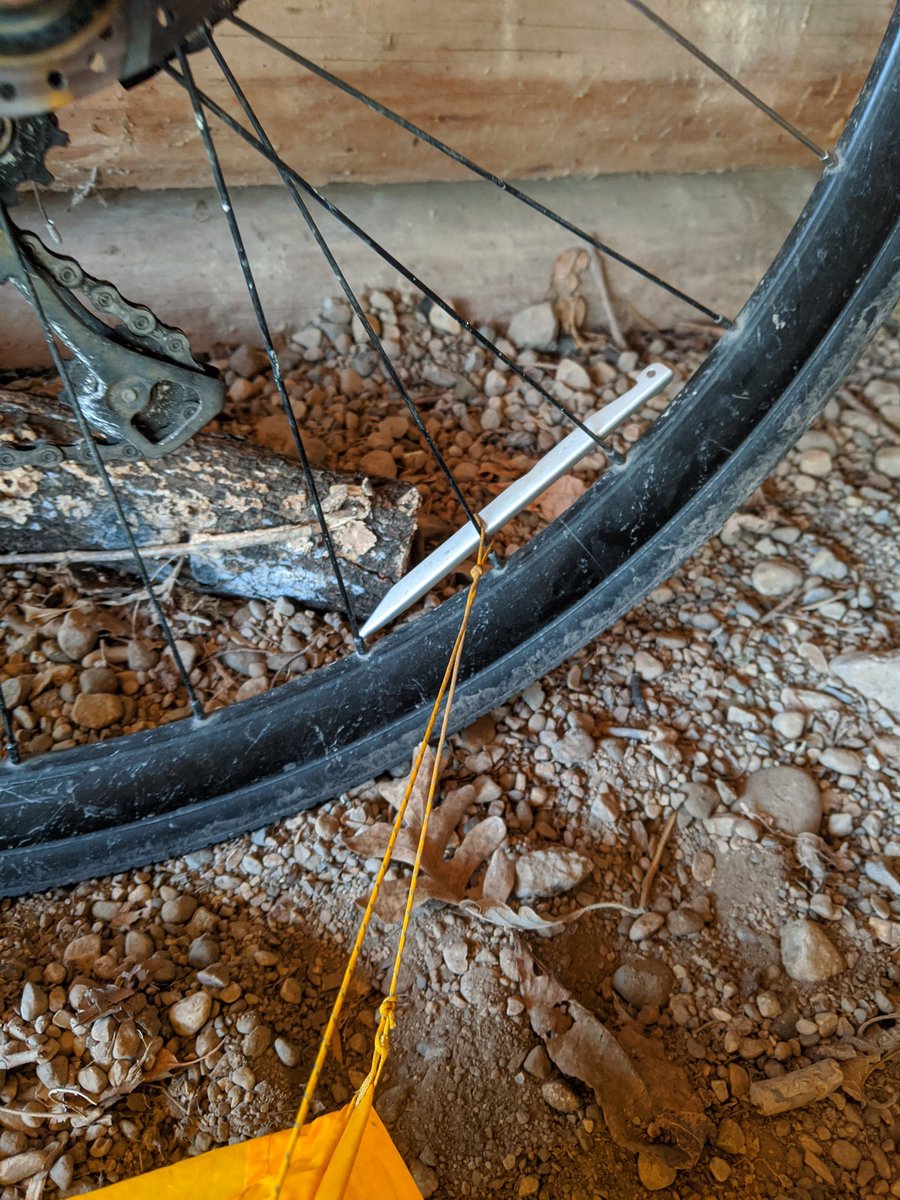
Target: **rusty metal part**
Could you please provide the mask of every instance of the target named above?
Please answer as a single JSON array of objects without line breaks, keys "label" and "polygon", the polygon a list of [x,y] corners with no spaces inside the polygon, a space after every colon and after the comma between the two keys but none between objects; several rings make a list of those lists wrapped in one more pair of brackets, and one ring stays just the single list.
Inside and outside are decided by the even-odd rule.
[{"label": "rusty metal part", "polygon": [[17,202],[17,190],[20,185],[31,182],[47,185],[53,180],[46,166],[46,154],[52,147],[67,145],[68,137],[59,127],[55,117],[50,114],[13,119],[0,117],[0,200],[9,208]]},{"label": "rusty metal part", "polygon": [[[75,260],[53,253],[35,235],[16,231],[15,241],[53,332],[72,353],[68,373],[90,425],[104,439],[102,457],[112,459],[158,458],[179,447],[222,409],[225,389],[219,376],[193,359],[186,334],[159,321],[149,308],[126,301],[112,284],[90,277]],[[29,285],[19,270],[16,250],[0,234],[0,282],[9,281],[27,295]],[[11,446],[0,453],[0,465],[27,465],[27,459]],[[21,447],[27,457],[39,455],[41,464],[47,464],[48,446]],[[66,454],[86,461],[89,447],[69,447]],[[101,317],[111,318],[119,324],[107,324]]]}]

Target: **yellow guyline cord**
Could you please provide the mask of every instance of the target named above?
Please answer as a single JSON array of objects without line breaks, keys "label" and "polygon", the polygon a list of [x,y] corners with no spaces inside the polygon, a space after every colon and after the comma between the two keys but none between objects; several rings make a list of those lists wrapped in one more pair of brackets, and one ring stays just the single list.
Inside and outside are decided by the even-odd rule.
[{"label": "yellow guyline cord", "polygon": [[[372,1093],[388,1057],[390,1029],[394,1028],[399,974],[407,939],[418,878],[440,774],[441,762],[469,619],[490,548],[482,531],[477,560],[470,573],[471,580],[461,623],[415,762],[393,825],[392,832],[370,894],[333,1008],[326,1026],[306,1088],[288,1140],[274,1189],[273,1200],[279,1200],[330,1048],[334,1043],[338,1022],[402,825],[442,703],[446,699],[416,854],[388,992],[380,1007],[371,1070],[351,1103],[364,1117],[371,1105]],[[322,1184],[332,1184],[334,1196],[342,1194],[342,1179],[327,1172]],[[341,1173],[352,1171],[352,1160],[344,1159]]]}]

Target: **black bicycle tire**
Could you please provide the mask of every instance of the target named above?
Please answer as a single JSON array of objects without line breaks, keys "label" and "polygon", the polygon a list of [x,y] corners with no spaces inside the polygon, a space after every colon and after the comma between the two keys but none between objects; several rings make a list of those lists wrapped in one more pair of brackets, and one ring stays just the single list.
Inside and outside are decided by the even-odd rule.
[{"label": "black bicycle tire", "polygon": [[[612,469],[561,519],[482,582],[454,711],[457,729],[527,686],[601,632],[673,571],[756,488],[823,406],[897,300],[900,271],[898,212],[900,84],[900,9],[895,11],[881,48],[836,151],[837,166],[824,173],[775,262],[713,354],[633,450],[625,467]],[[0,769],[0,892],[11,895],[119,870],[210,844],[319,803],[401,761],[416,743],[458,624],[461,596],[385,638],[365,657],[356,656],[199,722],[188,721]]]}]

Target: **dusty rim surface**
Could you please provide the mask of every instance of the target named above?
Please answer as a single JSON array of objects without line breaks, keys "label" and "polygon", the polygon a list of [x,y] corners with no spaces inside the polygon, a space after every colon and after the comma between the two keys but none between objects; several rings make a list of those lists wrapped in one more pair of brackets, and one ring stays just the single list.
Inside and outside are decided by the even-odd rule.
[{"label": "dusty rim surface", "polygon": [[[460,818],[435,850],[434,886],[449,887],[454,852],[472,831],[487,851],[455,891],[467,904],[429,902],[417,909],[392,1052],[378,1105],[424,1196],[623,1200],[629,1197],[900,1197],[897,1051],[900,1046],[900,864],[896,511],[900,456],[900,350],[895,329],[884,332],[818,424],[712,544],[575,660],[454,739],[444,773],[442,802]],[[0,964],[0,1183],[4,1200],[73,1194],[291,1122],[374,870],[371,855],[399,784],[386,777],[311,812],[206,852],[50,894],[0,902],[3,948]],[[53,595],[45,573],[24,569],[6,575],[3,604],[29,649],[8,650],[4,671],[24,750],[37,754],[167,719],[183,704],[158,635],[127,582],[78,577]],[[517,454],[519,469],[560,435],[529,418],[510,379],[394,297],[369,298],[406,369],[432,372],[435,422],[480,500],[490,500]],[[223,702],[264,690],[346,644],[333,622],[290,603],[219,601],[176,583],[166,600],[206,698]],[[320,463],[342,454],[364,396],[372,413],[362,470],[390,474],[387,458],[422,476],[424,537],[442,537],[453,514],[397,419],[340,309],[297,337],[292,372],[317,438]],[[347,1099],[367,1069],[375,1018],[392,957],[393,926],[375,928],[319,1099],[326,1109]],[[571,399],[621,382],[649,356],[692,357],[684,338],[640,337],[622,354],[606,344],[525,352]],[[271,443],[280,437],[263,375],[245,347],[232,362],[232,422]],[[63,652],[57,637],[76,593],[108,608],[105,629]],[[545,1036],[532,958],[553,983],[564,1023]],[[583,1039],[574,1063],[559,1050],[573,1026]],[[666,1097],[646,1076],[666,1072]],[[339,421],[323,402],[343,395]],[[549,513],[527,514],[522,533]]]}]

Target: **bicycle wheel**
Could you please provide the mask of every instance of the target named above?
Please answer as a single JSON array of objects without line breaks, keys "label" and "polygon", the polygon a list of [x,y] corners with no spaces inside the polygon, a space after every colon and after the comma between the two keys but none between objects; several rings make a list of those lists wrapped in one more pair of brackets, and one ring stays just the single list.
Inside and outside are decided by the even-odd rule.
[{"label": "bicycle wheel", "polygon": [[[900,22],[896,11],[872,70],[827,168],[783,247],[735,322],[700,369],[620,465],[611,466],[576,504],[483,580],[468,640],[453,717],[455,729],[464,726],[557,665],[615,621],[676,569],[754,490],[814,418],[897,300],[900,259],[897,186],[900,152],[895,134],[900,116]],[[0,889],[10,895],[133,866],[218,841],[320,802],[403,761],[417,740],[456,634],[462,597],[447,601],[381,639],[368,653],[349,656],[295,682],[206,717],[15,764],[8,759],[0,769]]]}]

